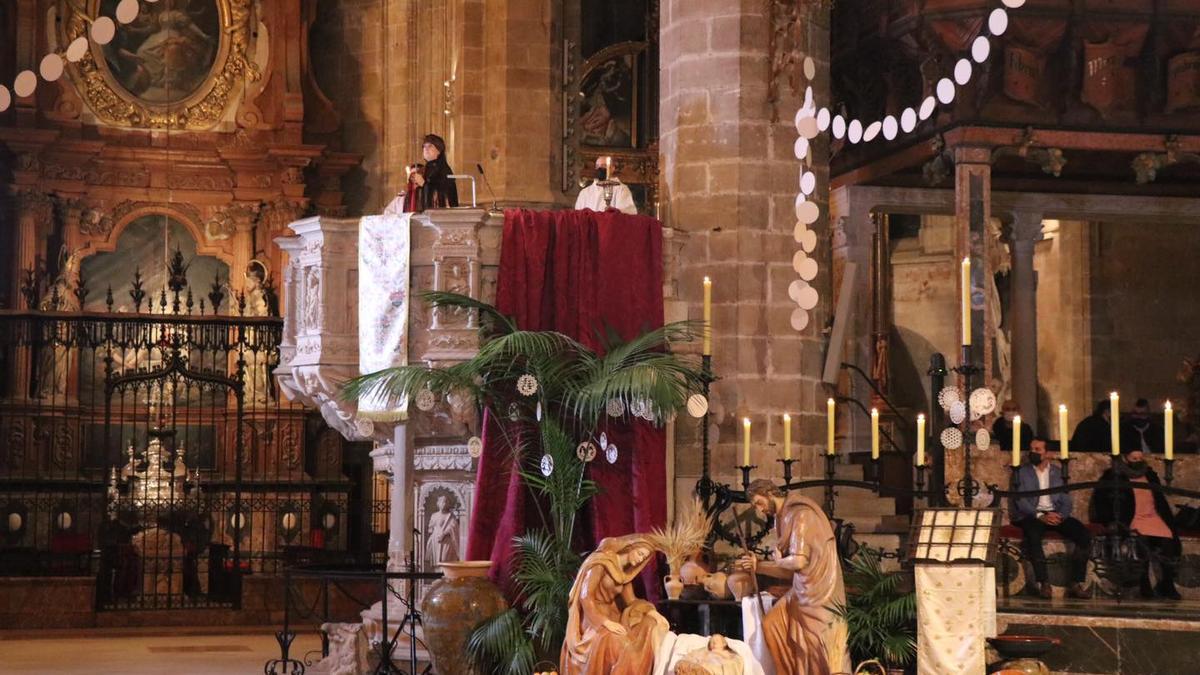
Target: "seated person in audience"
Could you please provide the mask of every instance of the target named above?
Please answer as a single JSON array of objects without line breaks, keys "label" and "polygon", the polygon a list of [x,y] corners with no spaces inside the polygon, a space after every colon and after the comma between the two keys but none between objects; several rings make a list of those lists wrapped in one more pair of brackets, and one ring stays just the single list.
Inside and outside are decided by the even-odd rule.
[{"label": "seated person in audience", "polygon": [[1129,417],[1129,425],[1131,429],[1137,436],[1137,447],[1148,453],[1162,453],[1164,440],[1163,428],[1159,423],[1153,420],[1147,399],[1141,398],[1136,401],[1133,411]]},{"label": "seated person in audience", "polygon": [[[1091,538],[1087,527],[1072,516],[1073,501],[1069,492],[1016,498],[1010,501],[1010,520],[1023,531],[1022,550],[1032,564],[1039,595],[1048,600],[1051,596],[1051,588],[1048,580],[1046,560],[1042,544],[1045,532],[1054,531],[1074,544],[1071,559],[1071,584],[1068,588],[1068,596],[1075,598],[1088,598],[1084,585],[1090,551]],[[1063,486],[1062,470],[1051,460],[1049,442],[1039,436],[1030,443],[1029,461],[1017,471],[1016,491],[1037,491]]]},{"label": "seated person in audience", "polygon": [[[1016,401],[1011,399],[1002,404],[1002,415],[995,420],[992,429],[992,439],[999,443],[1001,449],[1006,452],[1012,452],[1013,426],[1016,417],[1022,414]],[[1023,420],[1021,424],[1021,448],[1022,452],[1028,451],[1034,434],[1031,426]]]},{"label": "seated person in audience", "polygon": [[[1097,402],[1092,414],[1080,422],[1075,429],[1070,441],[1070,447],[1071,451],[1111,453],[1111,405],[1109,399],[1104,399]],[[1121,444],[1122,449],[1129,447],[1140,447],[1139,437],[1130,424],[1120,424]]]},{"label": "seated person in audience", "polygon": [[1173,512],[1164,494],[1156,490],[1125,487],[1119,484],[1132,482],[1154,485],[1161,485],[1158,475],[1147,465],[1144,452],[1139,446],[1124,446],[1122,458],[1101,476],[1100,481],[1116,481],[1118,487],[1098,487],[1094,493],[1092,503],[1098,521],[1110,527],[1135,532],[1160,564],[1161,572],[1157,586],[1151,587],[1148,566],[1141,579],[1141,592],[1144,597],[1161,597],[1178,600],[1180,596],[1174,584],[1177,564],[1182,551],[1181,543],[1176,530]]}]

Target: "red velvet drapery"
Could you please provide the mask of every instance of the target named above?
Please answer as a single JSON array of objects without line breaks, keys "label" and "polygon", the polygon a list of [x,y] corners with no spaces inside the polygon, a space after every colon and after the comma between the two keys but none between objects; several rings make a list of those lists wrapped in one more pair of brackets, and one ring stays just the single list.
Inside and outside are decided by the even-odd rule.
[{"label": "red velvet drapery", "polygon": [[[663,324],[661,223],[650,217],[625,215],[618,212],[508,210],[505,215],[496,304],[500,311],[515,318],[517,325],[526,330],[557,330],[597,350],[602,349],[601,337],[609,327],[625,340]],[[611,425],[606,432],[618,449],[618,461],[610,465],[602,455],[589,465],[588,474],[601,488],[580,523],[590,548],[605,537],[645,531],[666,524],[665,432],[639,420],[632,424]],[[496,419],[485,422],[485,449],[479,464],[468,549],[469,559],[493,559],[492,578],[508,590],[513,537],[536,523],[531,495],[509,463],[509,453],[497,439]],[[647,591],[657,595],[658,583],[648,583]]]}]

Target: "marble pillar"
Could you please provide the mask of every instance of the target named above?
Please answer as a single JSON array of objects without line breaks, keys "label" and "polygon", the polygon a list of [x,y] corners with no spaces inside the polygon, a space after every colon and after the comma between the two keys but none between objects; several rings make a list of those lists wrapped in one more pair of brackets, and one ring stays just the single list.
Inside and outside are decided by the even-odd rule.
[{"label": "marble pillar", "polygon": [[1037,287],[1034,259],[1035,246],[1042,237],[1042,217],[1040,213],[1023,211],[1013,213],[1013,220],[1008,229],[1012,267],[1011,278],[1012,289],[1010,310],[1012,349],[1012,389],[1014,397],[1020,406],[1023,418],[1033,429],[1038,430],[1038,404],[1037,307],[1036,303]]}]

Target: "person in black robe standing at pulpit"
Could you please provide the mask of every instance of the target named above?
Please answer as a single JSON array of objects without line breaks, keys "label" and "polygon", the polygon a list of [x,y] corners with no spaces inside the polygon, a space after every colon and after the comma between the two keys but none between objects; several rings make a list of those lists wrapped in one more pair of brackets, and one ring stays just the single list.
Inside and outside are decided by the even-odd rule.
[{"label": "person in black robe standing at pulpit", "polygon": [[426,164],[408,166],[408,185],[405,193],[404,212],[418,212],[435,208],[451,208],[459,206],[456,184],[451,176],[453,172],[445,158],[446,146],[445,142],[439,135],[429,134],[423,138],[422,154]]}]

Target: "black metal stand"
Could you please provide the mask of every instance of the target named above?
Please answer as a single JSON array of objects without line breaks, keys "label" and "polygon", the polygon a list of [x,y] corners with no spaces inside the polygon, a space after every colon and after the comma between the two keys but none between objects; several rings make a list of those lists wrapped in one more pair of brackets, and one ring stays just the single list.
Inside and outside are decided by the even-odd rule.
[{"label": "black metal stand", "polygon": [[1164,480],[1167,486],[1171,486],[1174,479],[1174,466],[1175,460],[1173,458],[1164,460],[1165,463]]},{"label": "black metal stand", "polygon": [[784,485],[791,483],[792,477],[792,465],[797,461],[793,459],[780,459],[775,461],[780,462],[783,466]]},{"label": "black metal stand", "polygon": [[749,485],[751,481],[751,472],[758,467],[756,465],[743,465],[738,467],[742,474],[742,483],[743,491],[748,492]]},{"label": "black metal stand", "polygon": [[1070,465],[1071,459],[1069,458],[1060,458],[1060,462],[1063,485],[1070,485]]},{"label": "black metal stand", "polygon": [[964,378],[964,389],[966,398],[963,403],[967,409],[962,422],[959,426],[963,433],[964,469],[963,478],[959,480],[956,486],[956,492],[962,499],[962,507],[969,508],[973,505],[975,496],[980,493],[981,487],[978,481],[973,477],[972,468],[972,447],[974,443],[974,438],[970,431],[971,418],[970,409],[970,399],[974,377],[983,370],[971,361],[971,345],[963,345],[961,349],[961,356],[960,365],[953,370]]},{"label": "black metal stand", "polygon": [[834,513],[836,496],[834,487],[832,483],[836,475],[836,454],[825,453],[825,476],[827,483],[825,489],[825,510],[828,516],[832,518]]}]

